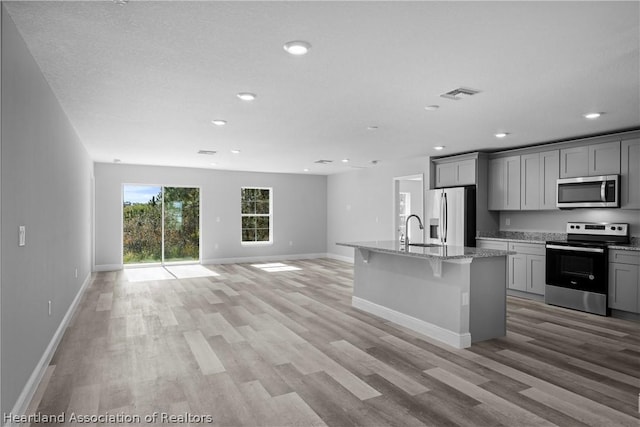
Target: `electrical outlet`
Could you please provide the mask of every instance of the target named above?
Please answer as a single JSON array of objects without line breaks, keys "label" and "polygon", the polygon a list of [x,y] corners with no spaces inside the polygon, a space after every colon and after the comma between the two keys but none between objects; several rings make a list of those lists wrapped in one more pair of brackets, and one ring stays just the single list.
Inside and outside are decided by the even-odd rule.
[{"label": "electrical outlet", "polygon": [[75,277],[77,280],[78,276],[78,270],[76,267],[75,272]]},{"label": "electrical outlet", "polygon": [[289,241],[289,246],[293,246],[293,241]]},{"label": "electrical outlet", "polygon": [[506,226],[510,226],[511,223],[510,218],[506,218],[505,220],[505,224]]},{"label": "electrical outlet", "polygon": [[51,316],[52,314],[52,303],[50,299],[48,302],[48,315]]},{"label": "electrical outlet", "polygon": [[19,246],[25,246],[26,244],[26,226],[22,225],[20,226],[19,227]]},{"label": "electrical outlet", "polygon": [[462,295],[462,306],[468,306],[469,304],[469,293],[467,292],[463,292]]}]

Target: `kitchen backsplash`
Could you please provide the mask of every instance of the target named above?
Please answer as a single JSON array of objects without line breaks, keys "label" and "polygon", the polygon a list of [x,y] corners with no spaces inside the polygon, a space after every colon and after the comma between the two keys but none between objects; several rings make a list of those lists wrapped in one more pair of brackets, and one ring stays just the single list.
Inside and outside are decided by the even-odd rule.
[{"label": "kitchen backsplash", "polygon": [[636,210],[610,209],[576,209],[572,210],[534,211],[504,211],[500,212],[500,231],[521,232],[525,233],[530,232],[555,234],[560,233],[566,235],[566,226],[567,222],[581,222],[610,223],[614,222],[630,224],[630,235],[640,237],[640,211]]}]

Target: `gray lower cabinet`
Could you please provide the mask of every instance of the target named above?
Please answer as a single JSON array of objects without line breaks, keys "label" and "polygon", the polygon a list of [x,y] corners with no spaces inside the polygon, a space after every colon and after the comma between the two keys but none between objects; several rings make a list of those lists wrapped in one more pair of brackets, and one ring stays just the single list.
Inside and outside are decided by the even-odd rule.
[{"label": "gray lower cabinet", "polygon": [[621,146],[621,209],[640,209],[640,139],[622,141]]},{"label": "gray lower cabinet", "polygon": [[610,308],[634,313],[640,313],[640,252],[636,251],[614,250],[609,251],[609,278],[608,305]]},{"label": "gray lower cabinet", "polygon": [[519,253],[507,256],[507,288],[513,290],[540,295],[544,295],[545,287],[545,245],[533,243],[522,243],[494,240],[477,240],[476,246],[480,248],[515,251]]},{"label": "gray lower cabinet", "polygon": [[508,250],[518,252],[517,254],[508,256],[508,269],[507,284],[509,289],[541,295],[544,295],[545,287],[545,248],[544,244],[515,243],[509,243]]}]

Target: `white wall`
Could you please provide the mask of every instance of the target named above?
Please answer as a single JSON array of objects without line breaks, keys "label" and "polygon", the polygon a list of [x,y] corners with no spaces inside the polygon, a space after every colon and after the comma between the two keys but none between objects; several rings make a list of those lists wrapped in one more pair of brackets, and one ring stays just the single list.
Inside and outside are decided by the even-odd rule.
[{"label": "white wall", "polygon": [[382,163],[374,167],[341,174],[329,175],[327,183],[327,250],[329,254],[344,259],[353,259],[353,249],[337,246],[335,242],[344,242],[382,240],[392,240],[394,236],[394,177],[398,177],[424,173],[424,189],[429,188],[429,157],[424,156],[394,162],[387,164]]},{"label": "white wall", "polygon": [[[326,253],[326,176],[221,171],[201,169],[143,166],[97,163],[95,167],[95,234],[95,261],[97,271],[122,268],[122,184],[149,184],[169,186],[188,186],[201,187],[201,259],[203,263],[226,262],[244,258],[248,260],[253,258],[310,256]],[[273,187],[273,244],[265,246],[241,246],[240,190],[242,186]]]},{"label": "white wall", "polygon": [[[87,283],[91,269],[91,245],[90,183],[93,166],[86,151],[6,11],[2,8],[2,58],[1,201],[2,207],[1,230],[1,359],[2,392],[0,413],[10,412],[19,400],[20,394],[28,388],[30,378],[38,366],[83,283]],[[18,247],[18,228],[21,224],[26,226],[26,246]],[[52,301],[52,315],[48,316],[48,301]]]}]

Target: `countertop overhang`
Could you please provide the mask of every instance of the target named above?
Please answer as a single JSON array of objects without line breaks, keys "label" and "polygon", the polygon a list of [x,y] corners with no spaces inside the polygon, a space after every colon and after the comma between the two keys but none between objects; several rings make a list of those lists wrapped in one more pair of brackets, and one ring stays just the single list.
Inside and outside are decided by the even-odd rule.
[{"label": "countertop overhang", "polygon": [[348,242],[337,242],[336,244],[340,246],[351,247],[358,249],[399,255],[413,257],[430,259],[443,261],[454,260],[495,257],[516,254],[516,252],[463,246],[436,246],[426,247],[406,245],[397,241],[388,240],[382,241]]}]

